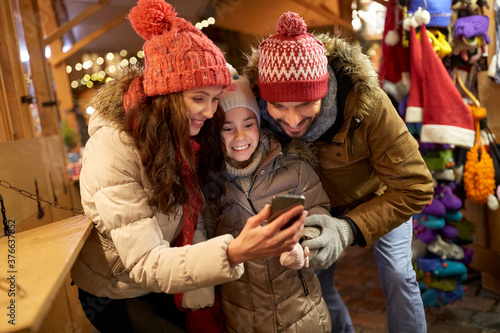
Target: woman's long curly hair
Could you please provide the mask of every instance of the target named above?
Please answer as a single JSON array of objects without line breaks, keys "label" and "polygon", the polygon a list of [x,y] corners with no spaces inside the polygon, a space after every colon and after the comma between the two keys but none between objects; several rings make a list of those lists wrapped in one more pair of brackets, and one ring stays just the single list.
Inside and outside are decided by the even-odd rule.
[{"label": "woman's long curly hair", "polygon": [[221,206],[221,197],[225,188],[223,173],[225,167],[224,160],[225,150],[220,133],[224,120],[224,114],[219,106],[212,119],[207,119],[197,136],[192,138],[200,144],[198,159],[199,169],[195,164],[195,158],[190,139],[190,118],[181,92],[162,96],[149,97],[144,104],[137,105],[128,112],[125,118],[126,124],[130,124],[124,129],[130,134],[139,150],[141,161],[152,190],[150,198],[150,204],[167,215],[176,205],[189,204],[191,194],[183,178],[183,164],[187,164],[197,181],[195,190],[204,197],[205,203],[219,211]]}]

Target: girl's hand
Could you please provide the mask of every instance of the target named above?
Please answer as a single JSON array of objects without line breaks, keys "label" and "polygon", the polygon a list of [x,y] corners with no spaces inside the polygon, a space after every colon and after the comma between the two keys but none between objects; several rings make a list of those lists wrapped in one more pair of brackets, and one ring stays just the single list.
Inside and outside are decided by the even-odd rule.
[{"label": "girl's hand", "polygon": [[[304,210],[303,206],[297,206],[284,213],[267,225],[261,226],[262,222],[269,217],[270,209],[270,205],[266,205],[258,214],[248,219],[245,226],[239,236],[228,245],[227,253],[230,264],[235,265],[250,260],[267,258],[277,256],[286,251],[290,251],[300,239],[304,226],[305,219],[308,213]],[[292,218],[298,215],[301,215],[291,226],[283,230],[279,229],[284,225]]]}]

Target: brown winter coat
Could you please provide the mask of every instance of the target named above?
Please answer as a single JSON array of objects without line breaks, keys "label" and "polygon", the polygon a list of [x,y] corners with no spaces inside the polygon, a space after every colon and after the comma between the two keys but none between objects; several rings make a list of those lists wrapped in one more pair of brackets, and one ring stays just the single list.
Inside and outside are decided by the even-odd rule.
[{"label": "brown winter coat", "polygon": [[[282,266],[278,257],[256,260],[244,263],[245,271],[240,279],[222,285],[223,307],[229,332],[331,332],[331,323],[327,307],[321,295],[320,284],[312,268],[304,268],[300,270],[303,280],[299,277],[298,272]],[[228,206],[220,218],[217,226],[207,226],[207,231],[216,228],[215,235],[232,234],[235,238],[244,227],[245,221],[263,208],[265,204],[270,203],[274,194],[303,194],[306,198],[305,208],[310,214],[328,214],[329,205],[327,197],[315,172],[309,164],[298,158],[297,153],[303,157],[311,150],[290,147],[284,155],[277,140],[272,139],[269,154],[255,172],[253,185],[247,195],[234,183],[230,181],[227,198]]]},{"label": "brown winter coat", "polygon": [[[333,214],[344,215],[354,221],[362,233],[367,244],[371,244],[379,238],[409,219],[413,215],[420,212],[432,197],[433,191],[432,177],[418,150],[418,143],[412,136],[388,97],[381,89],[375,68],[367,56],[362,54],[360,49],[349,44],[343,38],[321,35],[317,37],[325,44],[329,63],[335,74],[338,86],[337,98],[338,116],[330,131],[315,142],[320,156],[320,165],[318,173],[331,202]],[[257,78],[258,52],[254,51],[245,72],[255,86]]]}]

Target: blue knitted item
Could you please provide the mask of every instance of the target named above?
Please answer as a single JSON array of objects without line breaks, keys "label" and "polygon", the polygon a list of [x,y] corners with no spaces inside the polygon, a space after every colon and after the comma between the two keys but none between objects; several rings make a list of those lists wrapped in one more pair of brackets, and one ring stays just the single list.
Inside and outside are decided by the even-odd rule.
[{"label": "blue knitted item", "polygon": [[[447,27],[450,25],[452,12],[451,6],[452,0],[411,0],[407,12],[413,14],[418,10],[419,6],[420,7],[427,10],[430,14],[431,18],[429,24],[426,26],[433,27]],[[426,1],[427,7],[425,4]]]}]

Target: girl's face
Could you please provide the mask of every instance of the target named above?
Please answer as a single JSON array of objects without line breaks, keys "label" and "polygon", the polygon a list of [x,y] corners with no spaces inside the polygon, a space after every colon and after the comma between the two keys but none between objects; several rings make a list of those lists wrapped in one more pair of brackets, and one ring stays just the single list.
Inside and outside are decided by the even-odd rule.
[{"label": "girl's face", "polygon": [[212,118],[217,109],[219,98],[223,90],[223,86],[213,86],[209,87],[205,87],[182,91],[182,94],[184,102],[189,113],[190,121],[190,136],[196,136],[200,131],[204,124],[205,120]]},{"label": "girl's face", "polygon": [[248,161],[256,149],[259,143],[259,127],[256,115],[250,109],[243,107],[238,107],[225,112],[225,121],[221,133],[225,143],[228,158],[240,162]]}]

